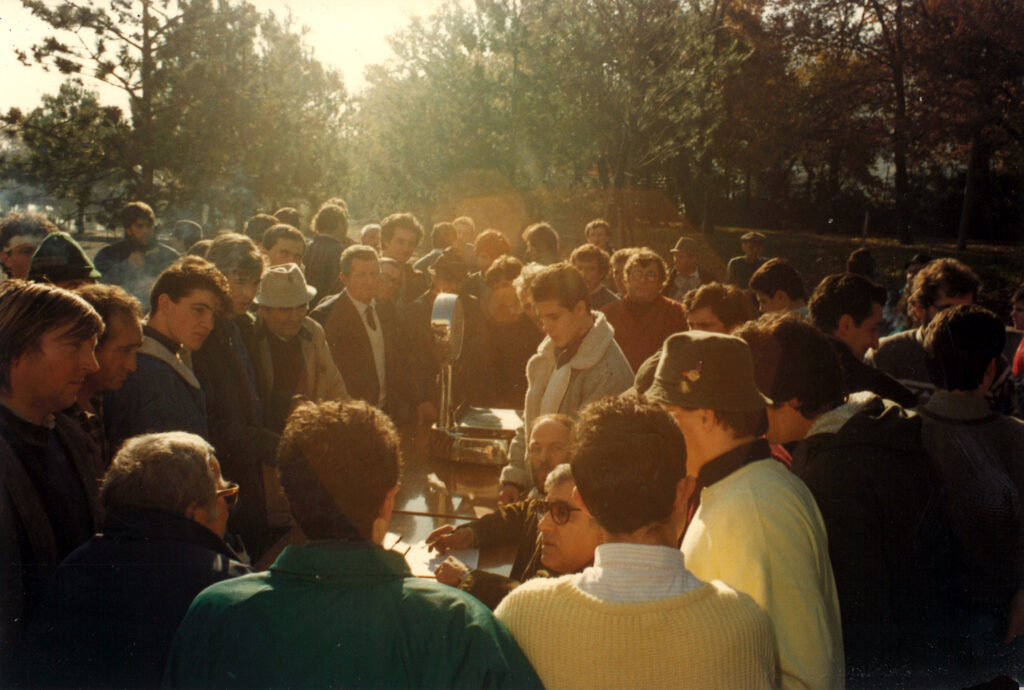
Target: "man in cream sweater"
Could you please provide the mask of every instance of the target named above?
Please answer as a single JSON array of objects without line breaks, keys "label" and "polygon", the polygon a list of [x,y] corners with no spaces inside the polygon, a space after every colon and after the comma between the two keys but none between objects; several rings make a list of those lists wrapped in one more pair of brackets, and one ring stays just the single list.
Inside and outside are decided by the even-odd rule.
[{"label": "man in cream sweater", "polygon": [[686,474],[684,438],[670,416],[659,407],[630,397],[603,399],[583,409],[578,427],[578,441],[570,464],[577,484],[573,496],[575,508],[596,519],[606,541],[597,547],[594,564],[579,574],[524,583],[502,602],[495,614],[511,631],[546,687],[767,688],[776,686],[775,644],[768,619],[751,598],[718,581],[702,582],[689,572],[676,545],[683,531],[695,480]]},{"label": "man in cream sweater", "polygon": [[688,527],[681,548],[687,564],[698,578],[720,580],[752,597],[771,620],[776,637],[782,688],[834,689],[844,686],[844,658],[839,606],[823,519],[809,488],[782,463],[774,458],[768,443],[763,437],[768,428],[766,409],[771,401],[757,390],[750,348],[743,340],[732,336],[692,331],[671,336],[663,346],[653,385],[646,392],[647,398],[660,403],[672,416],[683,433],[689,470],[696,475],[699,505]]}]

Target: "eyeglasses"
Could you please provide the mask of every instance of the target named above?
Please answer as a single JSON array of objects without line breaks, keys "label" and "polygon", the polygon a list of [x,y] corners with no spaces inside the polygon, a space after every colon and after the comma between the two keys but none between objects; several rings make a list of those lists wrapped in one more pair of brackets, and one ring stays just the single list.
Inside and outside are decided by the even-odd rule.
[{"label": "eyeglasses", "polygon": [[228,487],[216,491],[216,496],[224,499],[226,505],[229,510],[233,509],[237,503],[239,498],[240,486],[236,483],[232,482]]},{"label": "eyeglasses", "polygon": [[580,509],[569,505],[561,501],[552,501],[540,500],[535,503],[535,509],[537,514],[538,520],[542,520],[546,514],[550,514],[552,521],[557,525],[565,525],[570,519],[571,513]]}]

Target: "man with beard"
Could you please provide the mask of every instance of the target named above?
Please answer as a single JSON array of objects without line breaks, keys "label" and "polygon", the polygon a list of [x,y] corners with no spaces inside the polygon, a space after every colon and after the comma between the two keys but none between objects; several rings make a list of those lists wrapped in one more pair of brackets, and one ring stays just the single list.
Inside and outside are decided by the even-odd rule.
[{"label": "man with beard", "polygon": [[169,246],[158,243],[154,229],[155,217],[152,208],[143,202],[135,201],[126,205],[121,213],[125,234],[124,239],[101,249],[96,255],[94,261],[95,267],[102,275],[103,282],[120,286],[138,299],[144,305],[149,306],[149,291],[158,275],[180,255]]}]

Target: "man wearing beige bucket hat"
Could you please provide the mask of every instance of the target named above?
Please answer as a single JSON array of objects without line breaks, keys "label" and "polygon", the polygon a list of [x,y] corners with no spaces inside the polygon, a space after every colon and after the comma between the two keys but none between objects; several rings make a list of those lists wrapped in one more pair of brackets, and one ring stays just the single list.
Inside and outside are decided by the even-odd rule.
[{"label": "man wearing beige bucket hat", "polygon": [[810,491],[786,466],[773,458],[767,441],[762,438],[767,429],[766,408],[772,403],[757,389],[749,346],[741,339],[726,335],[693,331],[672,335],[664,344],[653,382],[645,395],[666,407],[684,434],[689,472],[696,472],[699,504],[681,543],[686,565],[702,581],[717,579],[754,598],[774,624],[783,687],[824,688],[843,687],[844,661],[839,606],[822,517]]},{"label": "man wearing beige bucket hat", "polygon": [[265,409],[265,424],[279,433],[293,406],[293,398],[297,395],[316,401],[348,399],[349,395],[342,377],[333,361],[322,326],[306,315],[309,302],[316,293],[316,289],[308,285],[298,264],[290,263],[269,268],[264,274],[254,301],[258,308],[258,316],[254,334],[253,353],[257,383]]}]

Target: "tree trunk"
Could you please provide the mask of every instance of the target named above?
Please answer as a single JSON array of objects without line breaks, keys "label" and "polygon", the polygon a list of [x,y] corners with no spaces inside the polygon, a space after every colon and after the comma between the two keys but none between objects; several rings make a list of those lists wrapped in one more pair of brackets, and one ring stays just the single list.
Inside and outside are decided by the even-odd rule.
[{"label": "tree trunk", "polygon": [[958,229],[957,250],[962,251],[966,249],[973,222],[977,215],[979,178],[981,177],[987,157],[986,145],[981,133],[977,128],[972,135],[964,189],[962,210]]}]

